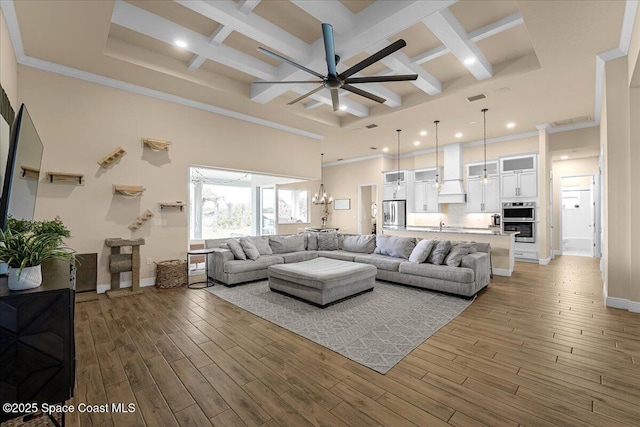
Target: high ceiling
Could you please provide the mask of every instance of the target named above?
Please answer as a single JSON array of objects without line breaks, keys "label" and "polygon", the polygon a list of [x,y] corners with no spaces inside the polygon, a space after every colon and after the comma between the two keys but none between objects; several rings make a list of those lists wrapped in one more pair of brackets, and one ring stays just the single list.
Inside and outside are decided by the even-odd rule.
[{"label": "high ceiling", "polygon": [[[24,49],[27,56],[245,114],[323,136],[321,143],[327,161],[377,154],[387,145],[395,155],[396,129],[402,128],[402,153],[434,147],[434,120],[440,120],[440,143],[482,140],[482,108],[487,108],[487,138],[534,131],[539,124],[572,120],[593,121],[595,117],[596,55],[619,45],[625,6],[625,1],[508,1],[444,1],[252,0],[98,1],[13,1]],[[359,75],[419,74],[415,82],[363,84],[359,87],[388,100],[382,105],[341,89],[340,100],[347,110],[333,112],[329,90],[324,89],[294,105],[285,104],[318,86],[313,84],[251,84],[258,80],[314,80],[313,76],[257,51],[262,46],[324,75],[327,69],[320,25],[324,22],[333,24],[339,73],[398,39],[404,39],[408,46],[364,70]],[[484,94],[487,98],[469,103],[468,97]],[[188,44],[183,48],[176,46],[177,39]]]}]

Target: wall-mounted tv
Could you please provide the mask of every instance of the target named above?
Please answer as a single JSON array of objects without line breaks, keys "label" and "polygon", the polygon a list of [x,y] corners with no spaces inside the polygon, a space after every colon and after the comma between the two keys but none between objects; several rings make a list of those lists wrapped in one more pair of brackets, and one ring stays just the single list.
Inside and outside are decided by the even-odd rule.
[{"label": "wall-mounted tv", "polygon": [[0,178],[3,182],[0,206],[0,228],[5,229],[8,216],[20,219],[32,220],[34,215],[43,150],[43,145],[40,139],[26,107],[23,103],[11,127],[10,135],[8,139],[0,134],[0,165],[5,165],[4,170],[0,167]]}]

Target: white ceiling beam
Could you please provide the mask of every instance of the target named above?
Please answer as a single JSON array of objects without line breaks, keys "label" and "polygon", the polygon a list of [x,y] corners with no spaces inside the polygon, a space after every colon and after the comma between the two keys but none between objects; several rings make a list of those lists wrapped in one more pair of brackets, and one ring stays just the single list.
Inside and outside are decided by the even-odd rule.
[{"label": "white ceiling beam", "polygon": [[273,79],[277,72],[277,68],[242,52],[225,45],[211,46],[207,37],[125,2],[117,1],[114,6],[112,21],[114,23],[171,45],[178,39],[184,40],[188,45],[185,49],[195,54],[201,55],[224,65],[231,67],[260,79],[267,80]]},{"label": "white ceiling beam", "polygon": [[[227,37],[231,34],[233,30],[229,26],[220,25],[212,34],[209,39],[209,44],[213,46],[218,46],[222,44]],[[205,56],[196,54],[191,60],[188,65],[188,69],[194,70],[198,69],[205,61],[207,59]]]},{"label": "white ceiling beam", "polygon": [[316,108],[322,105],[325,105],[321,102],[316,100],[312,100],[312,101],[305,104],[304,103],[304,108],[308,110]]},{"label": "white ceiling beam", "polygon": [[341,33],[345,33],[351,29],[354,25],[354,17],[357,16],[337,0],[291,0],[292,3],[323,23],[330,23],[336,32]]},{"label": "white ceiling beam", "polygon": [[275,50],[296,61],[305,60],[311,50],[308,44],[265,19],[254,14],[245,14],[237,9],[237,4],[230,0],[220,0],[207,2],[200,0],[173,0],[177,3],[223,25],[230,27],[234,30]]},{"label": "white ceiling beam", "polygon": [[[340,101],[340,105],[346,107],[345,112],[360,117],[367,117],[369,114],[369,108],[348,98],[341,97]],[[324,90],[310,96],[309,98],[327,105],[332,106],[332,101],[330,95],[325,95]],[[297,86],[289,89],[301,95],[307,93],[315,87],[311,85],[305,85],[301,86]]]},{"label": "white ceiling beam", "polygon": [[251,13],[255,7],[257,7],[261,0],[242,0],[238,2],[237,6],[238,10],[246,15],[247,14]]},{"label": "white ceiling beam", "polygon": [[[474,42],[477,42],[500,33],[524,23],[523,19],[519,11],[513,14],[487,25],[476,30],[468,34],[469,39]],[[447,54],[451,52],[447,46],[442,45],[423,53],[415,56],[411,58],[411,62],[417,64],[422,64]]]},{"label": "white ceiling beam", "polygon": [[[455,3],[455,0],[421,1],[422,0],[410,1],[386,1],[374,3],[355,16],[355,25],[348,32],[335,35],[336,53],[341,56],[341,60],[348,60],[377,42],[387,39],[393,35],[419,22],[427,16]],[[253,85],[251,91],[251,99],[257,102],[266,103],[288,91],[280,85],[266,85]],[[326,70],[323,41],[320,39],[312,44],[311,54],[311,60],[304,65],[315,70]],[[278,80],[291,80],[308,77],[307,73],[288,67],[279,67]]]},{"label": "white ceiling beam", "polygon": [[447,46],[458,60],[464,64],[466,60],[473,58],[475,62],[468,64],[464,65],[474,76],[478,80],[484,80],[493,77],[493,70],[490,63],[481,51],[470,38],[459,22],[449,10],[445,9],[426,17],[423,21],[426,26]]}]

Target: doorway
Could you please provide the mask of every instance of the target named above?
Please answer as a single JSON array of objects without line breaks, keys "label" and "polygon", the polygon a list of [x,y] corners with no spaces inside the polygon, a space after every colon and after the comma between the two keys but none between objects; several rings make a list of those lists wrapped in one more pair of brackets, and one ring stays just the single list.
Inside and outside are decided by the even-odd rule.
[{"label": "doorway", "polygon": [[593,175],[562,177],[560,185],[561,216],[560,221],[561,250],[563,255],[569,255],[591,257],[596,256],[596,242],[597,234],[596,226],[595,179]]},{"label": "doorway", "polygon": [[360,184],[358,187],[358,234],[375,234],[377,230],[377,184]]}]

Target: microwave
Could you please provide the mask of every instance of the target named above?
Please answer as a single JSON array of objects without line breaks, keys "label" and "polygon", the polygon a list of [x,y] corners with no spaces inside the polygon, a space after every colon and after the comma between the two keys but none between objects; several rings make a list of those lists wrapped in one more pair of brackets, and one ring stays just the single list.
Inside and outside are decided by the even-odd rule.
[{"label": "microwave", "polygon": [[506,232],[518,232],[515,237],[515,242],[531,243],[535,243],[536,239],[535,226],[535,222],[532,221],[528,222],[524,221],[512,222],[503,221],[503,230]]},{"label": "microwave", "polygon": [[511,221],[535,221],[535,212],[536,206],[535,202],[502,202],[502,219],[504,222]]}]

